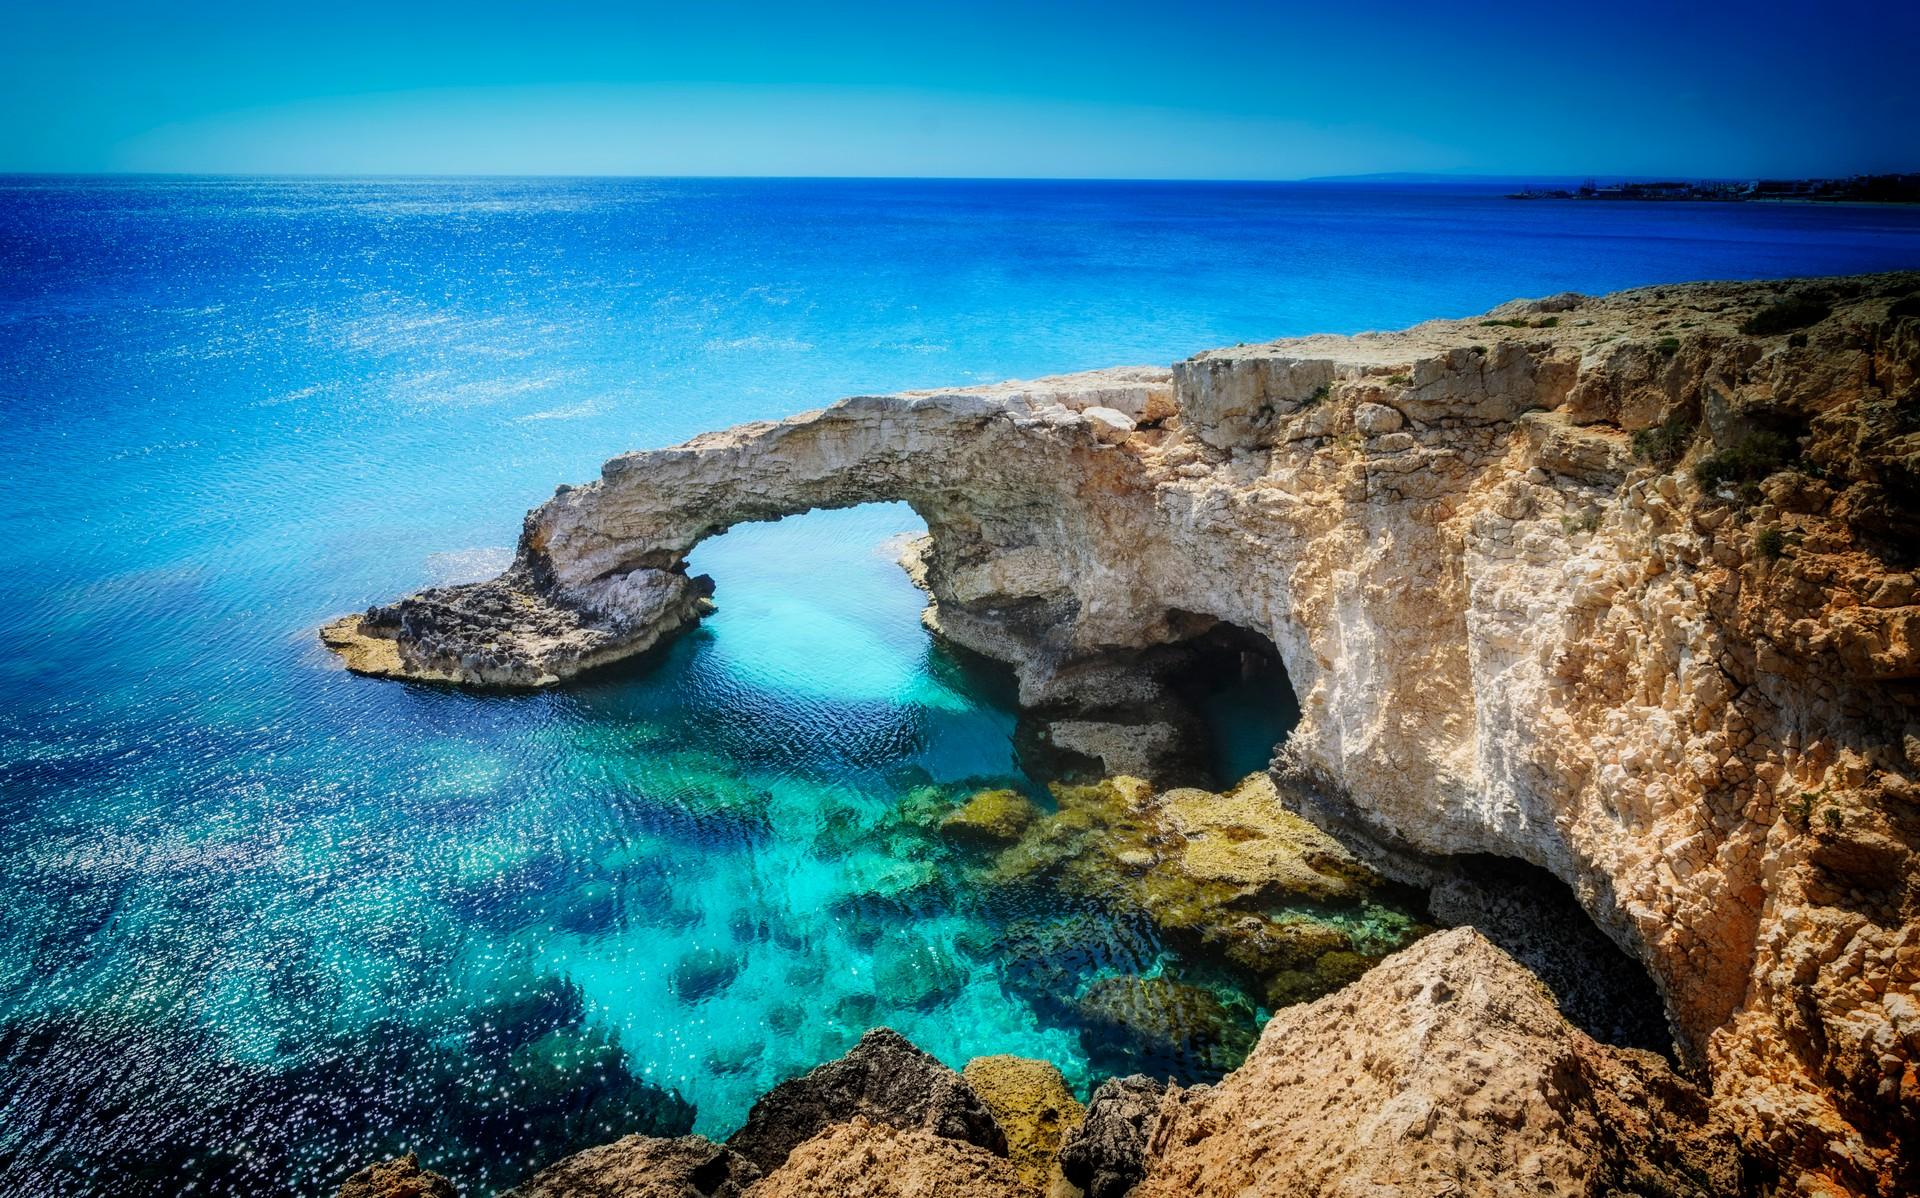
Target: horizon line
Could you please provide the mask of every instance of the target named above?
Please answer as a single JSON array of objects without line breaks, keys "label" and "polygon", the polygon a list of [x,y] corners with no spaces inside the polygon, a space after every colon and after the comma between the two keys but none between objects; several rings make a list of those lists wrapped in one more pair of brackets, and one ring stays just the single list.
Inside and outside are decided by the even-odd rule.
[{"label": "horizon line", "polygon": [[1683,172],[1478,173],[1433,171],[1382,171],[1329,175],[1291,176],[1058,175],[826,174],[608,173],[551,171],[415,172],[369,171],[153,171],[129,170],[56,171],[0,169],[0,179],[235,179],[320,180],[359,179],[414,180],[515,180],[519,179],[901,182],[1196,183],[1243,184],[1371,182],[1446,183],[1541,181],[1649,181],[1732,182],[1767,179],[1843,179],[1920,174],[1920,171],[1856,171],[1846,174],[1691,174]]}]

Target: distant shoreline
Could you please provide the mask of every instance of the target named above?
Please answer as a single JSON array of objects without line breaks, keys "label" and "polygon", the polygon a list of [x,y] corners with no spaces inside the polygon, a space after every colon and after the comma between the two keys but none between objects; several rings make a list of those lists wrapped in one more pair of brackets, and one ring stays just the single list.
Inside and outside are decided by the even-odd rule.
[{"label": "distant shoreline", "polygon": [[1717,180],[1596,183],[1592,178],[1576,188],[1527,186],[1506,196],[1518,200],[1556,200],[1673,202],[1855,204],[1883,206],[1920,204],[1920,173],[1852,176],[1844,179],[1760,179],[1744,182]]}]

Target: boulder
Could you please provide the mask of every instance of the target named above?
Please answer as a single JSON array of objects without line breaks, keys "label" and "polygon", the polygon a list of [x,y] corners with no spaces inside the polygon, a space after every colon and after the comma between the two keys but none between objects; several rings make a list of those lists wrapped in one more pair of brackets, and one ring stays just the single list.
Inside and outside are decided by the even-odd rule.
[{"label": "boulder", "polygon": [[[1276,1013],[1247,1062],[1217,1085],[1175,1092],[1158,1109],[1144,1176],[1133,1198],[1255,1194],[1515,1194],[1580,1196],[1611,1193],[1658,1194],[1702,1198],[1739,1192],[1742,1168],[1737,1143],[1727,1126],[1709,1114],[1707,1097],[1651,1052],[1604,1047],[1569,1024],[1531,973],[1470,928],[1430,935],[1333,995]],[[1100,1113],[1097,1094],[1086,1126]]]},{"label": "boulder", "polygon": [[1009,1161],[975,1145],[912,1128],[901,1128],[860,1115],[846,1122],[833,1124],[792,1151],[784,1165],[746,1191],[749,1198],[1031,1198]]},{"label": "boulder", "polygon": [[1035,1192],[1046,1193],[1061,1176],[1058,1160],[1064,1138],[1078,1126],[1085,1113],[1057,1068],[1048,1062],[1006,1055],[973,1058],[961,1074],[991,1111],[1008,1139],[1009,1159],[1022,1182]]},{"label": "boulder", "polygon": [[1122,1198],[1146,1175],[1146,1145],[1155,1132],[1166,1091],[1162,1084],[1142,1075],[1109,1079],[1093,1092],[1082,1122],[1066,1139],[1059,1159],[1066,1179],[1083,1190],[1089,1198]]},{"label": "boulder", "polygon": [[1396,409],[1384,404],[1363,401],[1354,408],[1354,420],[1356,429],[1365,436],[1378,436],[1399,431],[1405,424],[1405,417]]},{"label": "boulder", "polygon": [[339,1187],[338,1198],[457,1198],[457,1189],[446,1177],[420,1167],[416,1153],[409,1152],[402,1156],[368,1166],[354,1173]]},{"label": "boulder", "polygon": [[633,1135],[577,1153],[541,1170],[530,1180],[499,1198],[738,1198],[761,1173],[743,1157],[698,1135],[662,1138]]},{"label": "boulder", "polygon": [[727,1140],[727,1146],[768,1174],[780,1167],[791,1151],[827,1127],[860,1116],[895,1127],[916,1129],[976,1146],[1002,1158],[1008,1153],[1005,1136],[988,1108],[957,1074],[889,1028],[875,1028],[844,1056],[777,1086],[754,1103],[744,1126]]}]

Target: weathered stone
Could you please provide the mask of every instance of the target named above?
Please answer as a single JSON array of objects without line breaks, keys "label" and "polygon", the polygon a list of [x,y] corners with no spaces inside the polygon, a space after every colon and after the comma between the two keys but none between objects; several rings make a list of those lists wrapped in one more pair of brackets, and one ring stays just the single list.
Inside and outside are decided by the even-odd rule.
[{"label": "weathered stone", "polygon": [[969,1143],[859,1115],[832,1125],[794,1149],[783,1166],[747,1190],[748,1198],[1032,1198],[1008,1160]]},{"label": "weathered stone", "polygon": [[1379,436],[1398,431],[1405,426],[1405,418],[1398,410],[1383,404],[1367,402],[1358,404],[1354,410],[1354,420],[1356,429],[1365,436]]},{"label": "weathered stone", "polygon": [[[1275,1014],[1246,1063],[1218,1085],[1175,1092],[1138,1120],[1151,1123],[1143,1174],[1133,1198],[1245,1194],[1537,1194],[1656,1193],[1706,1198],[1737,1192],[1742,1176],[1736,1138],[1724,1122],[1708,1115],[1708,1098],[1650,1053],[1602,1047],[1566,1023],[1533,976],[1468,928],[1428,937],[1334,995]],[[1085,1127],[1092,1129],[1102,1111],[1096,1094]]]},{"label": "weathered stone", "polygon": [[1162,1084],[1142,1075],[1109,1079],[1093,1092],[1080,1126],[1069,1135],[1061,1151],[1061,1167],[1066,1178],[1084,1191],[1088,1198],[1123,1198],[1147,1173],[1147,1147],[1157,1129],[1166,1092]]},{"label": "weathered stone", "polygon": [[1034,1193],[1049,1193],[1061,1177],[1058,1156],[1066,1136],[1080,1124],[1085,1112],[1056,1067],[1047,1062],[1005,1055],[972,1058],[961,1075],[992,1112],[1008,1140],[1009,1158],[1022,1182]]},{"label": "weathered stone", "polygon": [[367,1166],[348,1177],[338,1189],[338,1198],[457,1198],[457,1189],[446,1177],[420,1167],[416,1153],[408,1152],[403,1156]]},{"label": "weathered stone", "polygon": [[754,1104],[743,1127],[727,1140],[727,1146],[768,1174],[780,1167],[792,1150],[830,1125],[860,1116],[896,1127],[915,1129],[971,1144],[1003,1158],[1007,1150],[1005,1137],[988,1109],[958,1075],[890,1029],[878,1028],[868,1032],[847,1055],[775,1087]]},{"label": "weathered stone", "polygon": [[527,1182],[503,1194],[499,1198],[738,1198],[761,1174],[744,1158],[702,1137],[655,1138],[633,1135],[571,1155],[540,1171]]}]

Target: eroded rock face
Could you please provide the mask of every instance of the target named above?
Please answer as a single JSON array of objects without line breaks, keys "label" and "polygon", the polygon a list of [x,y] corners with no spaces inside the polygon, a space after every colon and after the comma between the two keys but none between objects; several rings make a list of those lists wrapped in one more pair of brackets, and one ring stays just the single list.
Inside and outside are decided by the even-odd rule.
[{"label": "eroded rock face", "polygon": [[1083,1121],[1066,1140],[1060,1155],[1064,1176],[1091,1198],[1122,1198],[1147,1175],[1147,1146],[1157,1127],[1167,1088],[1163,1084],[1140,1074],[1106,1081],[1092,1093]]},{"label": "eroded rock face", "polygon": [[1055,1193],[1060,1179],[1059,1155],[1064,1139],[1078,1127],[1085,1113],[1057,1068],[1048,1062],[1006,1055],[978,1057],[968,1062],[961,1075],[991,1111],[1008,1139],[1009,1159],[1023,1184],[1035,1194]]},{"label": "eroded rock face", "polygon": [[760,1177],[760,1171],[739,1155],[700,1136],[658,1138],[633,1135],[571,1155],[539,1172],[527,1182],[503,1194],[499,1198],[737,1198]]},{"label": "eroded rock face", "polygon": [[[1127,1145],[1135,1127],[1145,1127],[1146,1144],[1134,1198],[1243,1194],[1665,1194],[1701,1198],[1736,1193],[1744,1187],[1736,1138],[1708,1109],[1707,1098],[1651,1053],[1604,1047],[1570,1026],[1532,975],[1469,928],[1429,936],[1332,996],[1276,1014],[1247,1062],[1217,1085],[1174,1091],[1158,1103],[1141,1094],[1118,1138]],[[1086,1127],[1102,1113],[1097,1094]],[[1129,1160],[1124,1148],[1101,1157]]]},{"label": "eroded rock face", "polygon": [[[1549,869],[1660,983],[1684,1055],[1709,1070],[1715,1100],[1759,1159],[1802,1189],[1912,1190],[1920,1122],[1920,946],[1916,942],[1920,775],[1920,460],[1918,275],[1676,287],[1507,305],[1481,320],[1428,323],[1400,333],[1309,338],[1209,352],[1177,366],[846,401],[819,412],[613,459],[598,482],[561,493],[528,516],[515,566],[499,582],[404,601],[329,635],[357,646],[361,668],[404,676],[541,683],[651,643],[694,610],[680,566],[692,544],[732,523],[879,499],[907,499],[930,527],[920,573],[933,599],[927,622],[949,638],[1016,666],[1023,703],[1078,715],[1118,754],[1164,693],[1152,656],[1222,621],[1266,634],[1278,649],[1303,711],[1284,755],[1293,798],[1317,820],[1376,842],[1394,869],[1416,871],[1422,856],[1489,853]],[[1793,292],[1814,294],[1831,314],[1793,332],[1742,333],[1752,315]]]},{"label": "eroded rock face", "polygon": [[1008,1160],[971,1144],[915,1128],[903,1128],[858,1115],[847,1122],[831,1125],[793,1151],[784,1166],[747,1190],[748,1198],[1032,1198]]},{"label": "eroded rock face", "polygon": [[409,1152],[403,1156],[364,1167],[350,1176],[339,1188],[336,1198],[457,1198],[457,1190],[447,1178],[420,1167],[416,1153]]},{"label": "eroded rock face", "polygon": [[955,1073],[890,1029],[876,1028],[843,1057],[777,1086],[755,1103],[744,1126],[727,1140],[727,1147],[767,1174],[781,1167],[790,1152],[831,1125],[860,1117],[893,1127],[913,1129],[972,1145],[1000,1158],[1007,1154],[1007,1140],[987,1107]]}]

